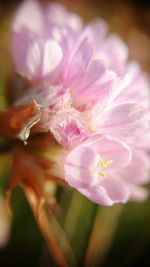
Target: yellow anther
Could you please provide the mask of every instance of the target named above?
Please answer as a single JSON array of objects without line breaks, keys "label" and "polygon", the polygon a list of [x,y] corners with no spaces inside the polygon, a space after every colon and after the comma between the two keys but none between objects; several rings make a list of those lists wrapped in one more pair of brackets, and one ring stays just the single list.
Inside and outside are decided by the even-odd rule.
[{"label": "yellow anther", "polygon": [[113,164],[113,160],[108,160],[107,162],[108,166],[112,165]]},{"label": "yellow anther", "polygon": [[103,177],[107,177],[107,173],[105,172],[99,172],[99,175]]},{"label": "yellow anther", "polygon": [[98,164],[98,166],[100,166],[106,168],[113,164],[113,161],[111,160],[106,161],[104,160],[100,160]]},{"label": "yellow anther", "polygon": [[107,165],[106,161],[102,160],[100,160],[98,164],[100,166],[106,168],[107,166]]}]

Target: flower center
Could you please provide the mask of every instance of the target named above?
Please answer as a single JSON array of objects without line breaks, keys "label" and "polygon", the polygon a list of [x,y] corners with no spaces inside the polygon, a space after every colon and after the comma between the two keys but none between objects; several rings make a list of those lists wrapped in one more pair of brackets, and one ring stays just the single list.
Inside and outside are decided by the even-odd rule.
[{"label": "flower center", "polygon": [[[109,160],[105,161],[106,160],[100,160],[98,163],[98,167],[107,168],[113,164],[113,160]],[[103,171],[99,170],[101,171],[98,171],[98,174],[102,177],[107,177],[107,172]]]}]

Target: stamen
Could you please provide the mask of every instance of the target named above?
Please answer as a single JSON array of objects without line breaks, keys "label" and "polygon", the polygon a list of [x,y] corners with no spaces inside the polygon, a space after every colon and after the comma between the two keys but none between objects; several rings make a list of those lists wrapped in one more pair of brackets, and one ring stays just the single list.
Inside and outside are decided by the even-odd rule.
[{"label": "stamen", "polygon": [[[109,160],[105,161],[106,160],[100,160],[97,165],[98,166],[105,168],[109,167],[110,166],[113,164],[113,160]],[[97,173],[99,174],[99,175],[103,177],[107,177],[107,173],[105,171],[101,171]]]},{"label": "stamen", "polygon": [[106,168],[112,165],[113,163],[113,161],[111,160],[106,161],[104,160],[100,160],[98,164],[98,166],[100,166]]},{"label": "stamen", "polygon": [[107,173],[105,172],[99,172],[98,174],[103,177],[107,177]]}]

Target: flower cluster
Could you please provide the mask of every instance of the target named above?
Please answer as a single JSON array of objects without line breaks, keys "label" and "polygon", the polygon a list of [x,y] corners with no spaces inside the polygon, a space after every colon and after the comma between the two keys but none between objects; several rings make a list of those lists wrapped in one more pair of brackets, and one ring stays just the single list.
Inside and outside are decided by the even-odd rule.
[{"label": "flower cluster", "polygon": [[126,203],[129,199],[142,200],[147,196],[147,190],[140,186],[149,181],[149,164],[148,155],[150,132],[150,117],[149,82],[147,76],[141,70],[139,64],[135,61],[128,61],[128,49],[124,42],[117,35],[109,33],[105,22],[98,19],[84,26],[80,17],[74,13],[70,13],[60,4],[52,3],[47,6],[39,4],[37,1],[27,0],[18,8],[13,20],[10,48],[13,65],[16,71],[23,79],[27,81],[28,87],[14,104],[16,107],[30,104],[33,100],[37,107],[36,120],[28,122],[28,131],[22,138],[26,139],[29,135],[29,129],[33,134],[50,132],[57,143],[56,148],[59,152],[51,151],[50,159],[53,163],[50,169],[51,175],[66,181],[71,186],[96,203],[104,205],[111,205],[115,203]]}]

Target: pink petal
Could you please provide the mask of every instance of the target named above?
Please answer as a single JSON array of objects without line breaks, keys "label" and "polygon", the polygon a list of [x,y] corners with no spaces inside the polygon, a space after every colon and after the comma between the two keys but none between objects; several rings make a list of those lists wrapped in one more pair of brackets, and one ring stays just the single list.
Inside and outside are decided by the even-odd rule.
[{"label": "pink petal", "polygon": [[50,73],[51,72],[56,69],[56,68],[60,63],[62,59],[63,55],[61,47],[57,42],[51,39],[49,39],[45,44],[45,52],[43,60],[43,73],[46,74]]},{"label": "pink petal", "polygon": [[83,73],[82,71],[82,76],[76,77],[75,81],[71,81],[71,93],[74,103],[76,107],[88,106],[92,105],[97,102],[102,102],[107,95],[108,97],[112,82],[114,78],[115,77],[113,72],[110,72],[106,70],[105,62],[97,60],[92,60],[85,71]]},{"label": "pink petal", "polygon": [[90,61],[91,57],[92,57],[93,49],[90,42],[85,38],[86,39],[79,38],[78,42],[76,39],[76,43],[77,42],[74,46],[74,47],[71,52],[69,59],[65,59],[67,60],[67,65],[64,74],[64,80],[67,85],[69,84],[71,85],[72,83],[77,85],[78,84],[80,83],[80,79],[83,75],[87,69],[87,67]]},{"label": "pink petal", "polygon": [[98,185],[94,185],[89,188],[78,188],[78,191],[87,197],[87,198],[96,203],[102,205],[110,206],[114,204],[114,203],[108,195],[106,189],[102,186]]},{"label": "pink petal", "polygon": [[130,184],[130,199],[136,201],[142,201],[146,200],[149,195],[149,191],[146,189],[142,187],[133,185],[131,186]]},{"label": "pink petal", "polygon": [[65,179],[67,182],[71,187],[75,187],[78,191],[79,188],[85,188],[92,185],[93,184],[97,181],[99,177],[98,178],[98,173],[94,172],[87,168],[88,169],[82,168],[78,168],[75,166],[71,166],[70,163],[67,163],[65,167]]},{"label": "pink petal", "polygon": [[132,154],[131,150],[128,145],[118,140],[116,140],[112,138],[109,136],[102,136],[98,135],[93,138],[93,142],[91,137],[91,140],[90,138],[91,146],[99,155],[100,155],[103,160],[112,160],[113,164],[112,163],[112,168],[122,168],[126,166],[131,162]]},{"label": "pink petal", "polygon": [[[34,36],[30,37],[30,34],[27,32],[23,32],[20,34],[14,34],[12,37],[11,44],[12,58],[17,72],[23,76],[27,77],[27,78],[32,80],[35,79],[39,79],[47,75],[53,71],[59,64],[62,58],[62,51],[60,45],[55,41],[51,39],[46,40],[44,39],[35,38]],[[16,48],[16,44],[18,48],[17,50]]]},{"label": "pink petal", "polygon": [[148,127],[148,123],[145,119],[145,110],[141,107],[138,105],[131,103],[125,103],[123,104],[119,104],[115,106],[111,106],[105,109],[104,111],[99,118],[99,126],[100,131],[104,134],[109,134],[113,136],[121,136],[121,137],[125,136],[127,137],[139,135],[146,131]]},{"label": "pink petal", "polygon": [[124,72],[125,66],[126,61],[127,63],[128,55],[128,48],[126,44],[122,41],[120,37],[114,34],[111,34],[106,40],[103,45],[102,52],[101,50],[102,57],[106,57],[108,64],[109,68],[116,71],[117,73],[121,73]]},{"label": "pink petal", "polygon": [[118,203],[120,202],[125,203],[128,201],[129,197],[129,192],[130,192],[127,185],[122,181],[121,180],[116,178],[116,177],[108,177],[102,181],[101,184],[105,189],[108,195],[113,202]]},{"label": "pink petal", "polygon": [[103,76],[106,70],[106,67],[105,62],[98,60],[91,60],[90,64],[88,66],[86,75],[84,77],[83,81],[81,85],[80,93],[86,89],[84,88],[87,88],[94,84],[95,82],[101,78],[101,76]]},{"label": "pink petal", "polygon": [[66,159],[65,166],[64,165],[66,177],[65,178],[66,180],[71,186],[76,187],[84,187],[94,183],[98,176],[98,173],[91,168],[96,165],[97,165],[99,157],[97,153],[88,147],[84,146],[79,146],[79,147],[75,149],[71,152],[68,155]]},{"label": "pink petal", "polygon": [[143,150],[133,149],[133,153],[132,160],[129,166],[128,166],[122,170],[119,171],[120,175],[124,181],[128,181],[131,184],[144,184],[148,182],[149,182],[150,178],[149,171],[150,167],[149,166],[149,156]]},{"label": "pink petal", "polygon": [[96,19],[94,20],[88,24],[84,31],[83,30],[83,35],[89,39],[90,39],[92,43],[93,43],[95,48],[99,50],[100,48],[100,43],[101,45],[104,41],[105,40],[108,29],[108,27],[104,20],[100,19]]},{"label": "pink petal", "polygon": [[50,3],[50,4],[46,6],[45,13],[46,18],[49,24],[53,24],[62,26],[64,25],[69,27],[76,31],[80,30],[82,26],[82,19],[77,14],[68,12],[66,8],[62,5],[59,3]]},{"label": "pink petal", "polygon": [[128,72],[127,73],[123,73],[123,75],[116,76],[113,82],[110,94],[108,101],[108,104],[112,105],[112,104],[115,99],[115,103],[117,103],[118,105],[119,101],[117,101],[121,98],[121,101],[120,102],[121,104],[125,102],[125,98],[127,101],[127,99],[129,100],[127,96],[127,98],[123,97],[122,99],[120,96],[120,95],[124,95],[124,91],[125,93],[127,88],[131,83],[132,77],[133,79],[132,73]]},{"label": "pink petal", "polygon": [[38,1],[30,0],[25,0],[27,1],[23,1],[23,2],[19,7],[14,17],[12,28],[14,33],[17,33],[24,29],[28,30],[33,33],[40,34],[42,33],[43,27],[43,19],[42,9],[39,4]]}]

